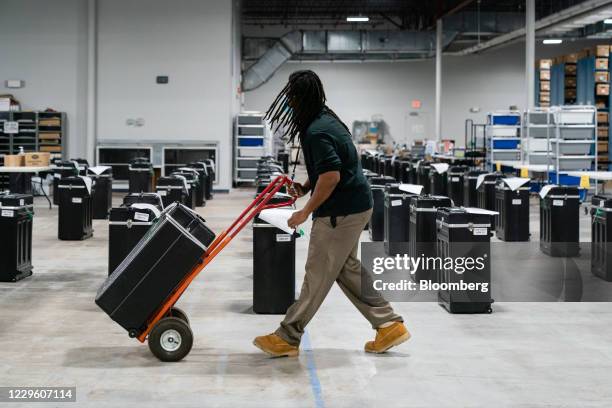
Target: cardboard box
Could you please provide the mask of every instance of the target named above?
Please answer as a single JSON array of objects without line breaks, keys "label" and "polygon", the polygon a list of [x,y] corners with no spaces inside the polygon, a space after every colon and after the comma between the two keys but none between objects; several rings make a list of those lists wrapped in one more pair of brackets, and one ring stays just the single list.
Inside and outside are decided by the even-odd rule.
[{"label": "cardboard box", "polygon": [[60,118],[56,118],[52,117],[53,118],[45,118],[39,119],[39,126],[48,127],[57,127],[61,126],[61,122]]},{"label": "cardboard box", "polygon": [[610,85],[608,84],[597,84],[596,87],[596,95],[601,95],[605,96],[610,94]]},{"label": "cardboard box", "polygon": [[600,70],[608,70],[608,58],[596,58],[595,61],[595,69]]},{"label": "cardboard box", "polygon": [[597,115],[597,123],[599,124],[603,124],[608,125],[609,121],[609,116],[607,112],[598,112]]},{"label": "cardboard box", "polygon": [[543,101],[541,102],[540,102],[539,106],[542,107],[550,107],[550,102],[547,102]]},{"label": "cardboard box", "polygon": [[565,89],[565,99],[568,100],[574,99],[578,96],[577,95],[576,89]]},{"label": "cardboard box", "polygon": [[9,167],[22,167],[24,164],[24,156],[22,155],[5,155],[4,158],[4,166]]},{"label": "cardboard box", "polygon": [[61,152],[61,146],[59,145],[57,146],[41,146],[39,150],[42,152]]},{"label": "cardboard box", "polygon": [[577,80],[576,77],[565,77],[564,81],[566,89],[567,88],[576,88],[577,84]]},{"label": "cardboard box", "polygon": [[565,63],[573,64],[577,63],[577,62],[579,58],[579,54],[577,53],[573,53],[566,55],[563,59]]},{"label": "cardboard box", "polygon": [[608,84],[610,82],[609,79],[609,72],[605,71],[596,71],[594,75],[595,75],[595,82],[598,83],[604,83]]},{"label": "cardboard box", "polygon": [[604,142],[599,142],[597,143],[598,147],[598,152],[607,153],[608,151],[608,147],[609,145],[607,141],[602,141]]},{"label": "cardboard box", "polygon": [[62,138],[61,137],[60,133],[56,132],[40,132],[39,135],[39,139],[42,140],[59,140]]},{"label": "cardboard box", "polygon": [[540,80],[550,80],[551,78],[551,74],[549,70],[540,70]]},{"label": "cardboard box", "polygon": [[33,152],[29,153],[25,153],[24,158],[26,168],[27,167],[44,167],[49,166],[50,160],[50,153],[46,152]]},{"label": "cardboard box", "polygon": [[608,45],[597,45],[590,50],[590,55],[592,55],[598,57],[603,57],[608,58],[610,53],[610,46]]},{"label": "cardboard box", "polygon": [[577,69],[576,64],[565,64],[565,73],[566,75],[575,76],[577,71]]},{"label": "cardboard box", "polygon": [[543,59],[539,61],[539,68],[543,70],[550,70],[552,66],[553,62],[552,59]]},{"label": "cardboard box", "polygon": [[550,102],[550,92],[540,92],[540,101],[549,102]]},{"label": "cardboard box", "polygon": [[598,137],[608,137],[609,135],[609,131],[608,127],[598,127],[597,132]]},{"label": "cardboard box", "polygon": [[548,81],[541,81],[540,84],[540,90],[543,91],[550,91],[551,89],[550,82]]}]

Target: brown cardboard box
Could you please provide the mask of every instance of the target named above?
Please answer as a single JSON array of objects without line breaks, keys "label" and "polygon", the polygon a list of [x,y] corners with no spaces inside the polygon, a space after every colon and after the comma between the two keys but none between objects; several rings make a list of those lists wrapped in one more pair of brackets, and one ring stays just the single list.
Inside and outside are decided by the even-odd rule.
[{"label": "brown cardboard box", "polygon": [[598,142],[598,153],[607,153],[608,151],[608,142],[606,141],[602,141],[604,142]]},{"label": "brown cardboard box", "polygon": [[600,70],[608,70],[608,58],[596,58],[595,61],[595,69]]},{"label": "brown cardboard box", "polygon": [[607,125],[609,122],[609,117],[607,112],[598,112],[597,115],[597,123],[599,124],[603,124]]},{"label": "brown cardboard box", "polygon": [[608,45],[598,45],[596,46],[590,50],[590,55],[593,55],[597,57],[603,57],[608,58],[610,53],[610,46]]},{"label": "brown cardboard box", "polygon": [[539,68],[543,70],[550,70],[552,66],[553,62],[552,59],[543,59],[539,61]]},{"label": "brown cardboard box", "polygon": [[546,102],[550,102],[550,92],[540,92],[540,101]]},{"label": "brown cardboard box", "polygon": [[549,70],[540,70],[540,80],[550,80],[551,78],[551,74]]},{"label": "brown cardboard box", "polygon": [[598,83],[606,83],[606,84],[610,82],[609,79],[609,72],[605,71],[596,71],[595,74],[595,82]]},{"label": "brown cardboard box", "polygon": [[4,158],[4,166],[9,167],[22,167],[24,164],[24,156],[22,155],[5,155]]},{"label": "brown cardboard box", "polygon": [[545,102],[543,101],[539,103],[540,107],[550,107],[550,102]]},{"label": "brown cardboard box", "polygon": [[573,64],[577,63],[577,62],[579,58],[579,54],[577,53],[571,53],[573,54],[569,54],[564,57],[564,62],[567,63],[573,63]]},{"label": "brown cardboard box", "polygon": [[574,99],[578,96],[577,95],[576,89],[565,89],[565,99]]},{"label": "brown cardboard box", "polygon": [[26,167],[44,167],[49,166],[50,160],[50,153],[46,152],[33,152],[31,153],[25,153],[24,158]]},{"label": "brown cardboard box", "polygon": [[609,132],[608,127],[598,127],[597,131],[598,137],[607,137],[609,136]]},{"label": "brown cardboard box", "polygon": [[540,90],[543,91],[550,91],[551,89],[550,85],[550,81],[541,81],[540,84]]},{"label": "brown cardboard box", "polygon": [[44,140],[59,140],[61,137],[60,133],[56,132],[40,132],[39,135],[39,139]]},{"label": "brown cardboard box", "polygon": [[60,118],[56,118],[50,117],[52,118],[44,118],[39,120],[39,126],[50,127],[57,127],[61,126],[61,122]]},{"label": "brown cardboard box", "polygon": [[596,87],[596,95],[609,95],[610,93],[610,85],[608,84],[597,84]]},{"label": "brown cardboard box", "polygon": [[61,152],[61,146],[59,145],[57,146],[41,146],[39,150],[42,152]]},{"label": "brown cardboard box", "polygon": [[564,81],[565,83],[565,87],[568,88],[576,88],[577,84],[577,80],[576,77],[565,77]]},{"label": "brown cardboard box", "polygon": [[577,69],[576,64],[567,64],[566,62],[565,67],[565,73],[566,75],[575,76],[577,71]]}]

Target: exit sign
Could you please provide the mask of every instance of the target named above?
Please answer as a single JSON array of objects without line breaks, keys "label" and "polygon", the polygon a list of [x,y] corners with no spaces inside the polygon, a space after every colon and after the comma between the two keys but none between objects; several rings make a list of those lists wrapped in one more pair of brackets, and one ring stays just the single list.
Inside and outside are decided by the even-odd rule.
[{"label": "exit sign", "polygon": [[422,104],[421,100],[412,100],[411,103],[411,107],[414,109],[420,109]]}]

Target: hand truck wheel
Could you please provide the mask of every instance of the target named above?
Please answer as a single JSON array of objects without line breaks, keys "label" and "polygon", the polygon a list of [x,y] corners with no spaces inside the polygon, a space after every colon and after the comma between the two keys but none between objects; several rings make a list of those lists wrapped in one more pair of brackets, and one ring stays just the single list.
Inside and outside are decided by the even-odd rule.
[{"label": "hand truck wheel", "polygon": [[150,332],[148,338],[148,345],[151,352],[160,360],[166,362],[174,362],[179,361],[185,357],[191,350],[193,343],[193,334],[188,324],[183,320],[177,317],[165,317],[155,324]]},{"label": "hand truck wheel", "polygon": [[175,317],[180,319],[187,323],[189,325],[190,323],[188,318],[185,312],[181,309],[176,307],[172,307],[168,313],[168,317]]}]

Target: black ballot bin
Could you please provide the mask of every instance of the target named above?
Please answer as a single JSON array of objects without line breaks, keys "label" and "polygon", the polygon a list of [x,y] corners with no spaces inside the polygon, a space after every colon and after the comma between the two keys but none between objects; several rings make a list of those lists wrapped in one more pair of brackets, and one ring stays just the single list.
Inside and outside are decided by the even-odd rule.
[{"label": "black ballot bin", "polygon": [[105,169],[95,168],[88,168],[88,175],[93,181],[92,197],[93,213],[93,219],[107,219],[109,215],[109,212],[112,206],[112,187],[113,181],[112,168],[107,165]]},{"label": "black ballot bin", "polygon": [[504,175],[500,173],[489,173],[485,174],[483,180],[477,188],[477,195],[478,203],[477,207],[485,210],[495,211],[495,186],[500,178],[504,178]]},{"label": "black ballot bin", "polygon": [[[436,257],[436,213],[438,208],[447,207],[452,207],[451,201],[448,197],[440,196],[425,195],[411,197],[410,201],[409,232],[409,238],[408,253],[411,258],[426,257]],[[417,283],[423,280],[428,280],[435,281],[436,277],[433,270],[420,267],[414,271],[413,278]]]},{"label": "black ballot bin", "polygon": [[164,208],[169,206],[171,204],[177,202],[184,205],[189,196],[188,185],[186,179],[181,176],[162,176],[157,180],[156,190],[157,194],[161,197]]},{"label": "black ballot bin", "polygon": [[201,204],[195,203],[199,206],[206,206],[206,201],[211,194],[212,183],[209,183],[208,167],[206,163],[202,161],[194,162],[189,164],[189,167],[193,168],[197,170],[199,175],[199,183],[200,181],[202,191]]},{"label": "black ballot bin", "polygon": [[213,190],[213,183],[216,181],[215,162],[211,159],[203,160],[205,161],[208,174],[207,185],[205,190],[206,200],[210,200],[214,197]]},{"label": "black ballot bin", "polygon": [[[441,268],[437,269],[437,281],[441,286],[438,292],[438,303],[451,313],[492,313],[491,285],[490,240],[492,228],[492,219],[490,215],[473,213],[463,208],[442,208],[437,211],[436,217],[437,239],[437,256],[442,259],[471,259],[472,267],[468,267],[468,263],[464,261],[461,271],[455,262],[447,264],[443,263]],[[469,290],[467,285],[473,285],[474,290]],[[463,289],[459,286],[462,282],[466,285]]]},{"label": "black ballot bin", "polygon": [[[253,312],[260,314],[285,314],[287,310],[293,303],[295,299],[295,244],[296,234],[286,232],[262,220],[256,216],[253,222]],[[269,203],[273,204],[291,201],[291,195],[277,193]]]},{"label": "black ballot bin", "polygon": [[379,176],[377,177],[372,177],[369,181],[373,199],[373,211],[368,226],[369,234],[371,241],[384,241],[384,205],[385,185],[395,183],[395,179],[388,176]]},{"label": "black ballot bin", "polygon": [[487,172],[483,170],[472,170],[467,172],[464,176],[464,194],[463,207],[478,207],[478,193],[476,188],[478,177],[482,174],[486,174]]},{"label": "black ballot bin", "polygon": [[204,192],[205,187],[202,182],[203,178],[200,173],[198,169],[191,167],[183,167],[178,169],[178,173],[189,173],[193,175],[194,181],[195,184],[190,183],[190,185],[195,185],[194,194],[194,207],[204,206],[205,202],[205,190]]},{"label": "black ballot bin", "polygon": [[416,184],[424,186],[423,193],[426,194],[430,194],[430,183],[429,176],[431,169],[431,163],[426,161],[420,161],[416,167],[416,178],[417,176]]},{"label": "black ballot bin", "polygon": [[93,213],[92,190],[92,182],[90,178],[77,176],[73,177],[62,178],[59,182],[59,186],[58,237],[61,240],[83,240],[89,238],[93,235],[92,221]]},{"label": "black ballot bin", "polygon": [[32,231],[33,209],[33,199],[32,195],[17,194],[8,194],[4,195],[0,195],[0,282],[15,282],[32,275]]},{"label": "black ballot bin", "polygon": [[53,170],[53,205],[59,205],[59,189],[58,191],[59,182],[62,178],[78,176],[79,174],[78,163],[74,161],[56,161],[55,166]]},{"label": "black ballot bin", "polygon": [[171,172],[171,176],[180,176],[184,177],[187,183],[188,187],[188,196],[185,203],[190,209],[196,208],[198,192],[198,182],[199,176],[196,170],[190,169],[181,169],[172,173]]},{"label": "black ballot bin", "polygon": [[429,194],[436,195],[447,196],[447,169],[441,168],[439,172],[436,164],[430,166],[429,177]]},{"label": "black ballot bin", "polygon": [[407,177],[405,177],[403,182],[409,184],[418,184],[417,167],[417,166],[420,161],[421,160],[414,159],[410,159],[406,169],[405,172],[407,173]]},{"label": "black ballot bin", "polygon": [[200,263],[208,247],[216,236],[205,224],[205,220],[182,204],[173,204],[165,210],[143,238],[106,280],[97,292],[95,303],[133,337],[138,336],[146,326],[147,322],[177,287],[182,280]]},{"label": "black ballot bin", "polygon": [[157,205],[145,203],[133,203],[129,205],[110,209],[109,224],[109,241],[108,264],[108,274],[110,275],[128,255],[143,237],[160,216],[161,210]]},{"label": "black ballot bin", "polygon": [[580,205],[578,188],[567,186],[545,186],[540,193],[540,248],[542,252],[554,257],[570,257],[579,255],[579,209]]},{"label": "black ballot bin", "polygon": [[512,188],[509,184],[515,182],[520,183],[522,179],[508,178],[504,178],[497,181],[495,188],[495,209],[499,214],[494,217],[496,234],[499,239],[503,241],[511,241],[520,242],[529,241],[530,204],[529,201],[530,188],[528,179],[524,179],[519,187],[515,186]]},{"label": "black ballot bin", "polygon": [[591,217],[591,270],[594,275],[606,281],[612,281],[612,197],[603,195],[596,195],[592,198]]},{"label": "black ballot bin", "polygon": [[289,170],[289,153],[287,152],[281,152],[277,153],[277,159],[281,164],[283,169],[283,173],[288,174]]},{"label": "black ballot bin", "polygon": [[142,158],[139,158],[132,160],[128,167],[129,179],[129,193],[151,192],[152,190],[153,164],[146,159]]},{"label": "black ballot bin", "polygon": [[461,207],[459,206],[464,206],[464,182],[465,174],[467,171],[467,166],[451,166],[448,171],[447,176],[447,195],[453,202],[454,206]]},{"label": "black ballot bin", "polygon": [[395,156],[385,156],[384,161],[384,175],[387,176],[395,178],[394,175],[394,166]]},{"label": "black ballot bin", "polygon": [[8,188],[10,193],[19,194],[32,194],[32,173],[25,172],[21,173],[8,173]]},{"label": "black ballot bin", "polygon": [[400,184],[386,184],[384,194],[384,248],[387,255],[407,254],[408,248],[409,234],[410,198],[417,194],[400,190]]},{"label": "black ballot bin", "polygon": [[75,159],[71,159],[71,161],[76,162],[78,169],[78,175],[83,176],[87,176],[89,165],[89,164],[88,160],[81,158],[77,158]]},{"label": "black ballot bin", "polygon": [[156,206],[161,210],[165,209],[163,203],[161,196],[157,193],[132,193],[125,195],[122,201],[123,206],[127,207],[133,204],[150,204]]}]

